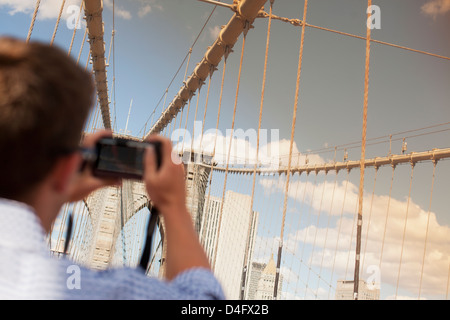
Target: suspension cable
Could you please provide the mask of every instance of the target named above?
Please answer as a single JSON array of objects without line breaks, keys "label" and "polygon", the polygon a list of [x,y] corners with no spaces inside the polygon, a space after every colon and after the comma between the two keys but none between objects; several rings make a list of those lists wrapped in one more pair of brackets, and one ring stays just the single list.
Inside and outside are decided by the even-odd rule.
[{"label": "suspension cable", "polygon": [[61,5],[59,13],[55,26],[54,30],[50,44],[51,45],[53,45],[56,35],[59,25],[61,17],[62,17],[63,10],[66,2],[66,0],[63,0]]},{"label": "suspension cable", "polygon": [[[363,40],[367,40],[367,38],[365,37],[328,28],[323,27],[310,24],[305,22],[298,19],[290,19],[285,17],[281,17],[274,15],[273,18],[274,19],[285,22],[297,27],[302,27],[304,26],[321,30],[338,34]],[[431,56],[442,59],[450,60],[450,57],[440,55],[421,50],[419,50],[382,41],[373,39],[368,40],[370,41],[379,44],[393,47],[413,52]],[[259,13],[258,18],[267,18],[268,14],[263,11]]]},{"label": "suspension cable", "polygon": [[[278,250],[277,265],[274,288],[274,299],[276,299],[277,295],[279,278],[280,274],[281,257],[283,244],[284,228],[286,212],[288,192],[289,186],[292,155],[293,146],[297,113],[299,92],[300,88],[300,80],[301,74],[304,45],[305,33],[305,28],[302,28],[299,58],[297,74],[296,88],[294,105],[292,125],[291,128],[291,134],[288,165],[288,170],[286,174],[286,179],[283,209],[283,213],[281,227],[280,241]],[[304,6],[303,17],[303,21],[306,21],[307,10],[308,6],[308,0],[305,0]]]},{"label": "suspension cable", "polygon": [[[207,19],[201,29],[193,43],[190,47],[189,51],[188,52],[185,56],[182,62],[172,78],[164,93],[160,99],[156,106],[150,115],[145,124],[145,127],[152,116],[153,115],[154,115],[163,98],[165,94],[172,85],[181,69],[184,64],[189,57],[188,63],[186,67],[186,73],[184,78],[186,78],[187,70],[193,49],[204,30],[209,22],[217,7],[217,5],[215,5]],[[145,136],[146,133],[144,131],[143,135]]]},{"label": "suspension cable", "polygon": [[30,40],[31,36],[34,26],[39,9],[41,0],[37,0],[34,12],[32,18],[28,33],[26,41],[28,43]]},{"label": "suspension cable", "polygon": [[420,301],[421,294],[423,275],[425,261],[425,257],[427,248],[428,235],[429,229],[429,225],[431,213],[431,207],[433,195],[433,192],[435,180],[436,167],[437,161],[433,161],[433,169],[431,187],[430,198],[428,211],[427,216],[427,220],[425,238],[424,243],[425,241],[423,256],[422,260],[421,273],[419,287],[419,293],[418,298]]},{"label": "suspension cable", "polygon": [[415,163],[411,163],[411,170],[410,181],[408,197],[406,211],[405,221],[403,230],[402,243],[401,248],[399,265],[397,279],[396,290],[395,295],[395,299],[397,299],[398,287],[399,286],[400,274],[402,262],[404,247],[405,238],[408,219],[410,202],[411,198],[411,193]]},{"label": "suspension cable", "polygon": [[[227,180],[231,150],[233,139],[233,133],[235,122],[237,106],[239,92],[241,79],[241,75],[246,41],[246,32],[244,32],[241,54],[237,83],[235,99],[231,128],[230,139],[228,149],[227,161],[226,165],[224,182],[223,189],[219,220],[218,229],[217,233],[220,234],[221,223],[223,211],[224,202],[226,190]],[[217,247],[218,243],[216,243],[216,248],[213,261],[213,264],[215,268],[217,253]]]},{"label": "suspension cable", "polygon": [[[369,82],[370,56],[370,49],[371,29],[368,25],[366,28],[367,32],[366,49],[365,72],[364,98],[363,115],[362,141],[361,152],[360,178],[359,193],[358,217],[357,228],[356,251],[355,261],[354,280],[354,297],[356,301],[358,298],[359,281],[360,263],[361,240],[363,200],[364,186],[365,165],[366,143],[367,122],[368,104]],[[368,8],[370,8],[372,4],[372,0],[368,0]],[[367,17],[370,18],[371,13],[367,13]]]},{"label": "suspension cable", "polygon": [[84,7],[84,1],[83,1],[80,6],[79,12],[74,29],[71,41],[68,52],[69,57],[70,56],[73,46],[75,37],[77,32],[77,28],[79,24],[80,19],[82,11]]},{"label": "suspension cable", "polygon": [[[264,65],[262,86],[260,107],[257,134],[256,155],[254,168],[253,175],[251,196],[250,205],[250,217],[252,214],[253,210],[255,190],[256,176],[256,170],[258,165],[259,159],[260,136],[260,132],[262,119],[262,115],[264,102],[265,92],[267,73],[268,55],[270,43],[270,39],[271,29],[272,20],[270,16],[273,10],[273,5],[275,0],[270,0],[270,10],[268,26],[267,35],[265,57]],[[247,237],[247,243],[245,247],[243,270],[247,270],[248,264],[248,252],[250,237]],[[240,299],[243,300],[245,291],[246,281],[246,275],[244,271],[243,279],[243,283],[241,287]],[[249,219],[248,234],[250,234],[252,223],[252,219]]]}]

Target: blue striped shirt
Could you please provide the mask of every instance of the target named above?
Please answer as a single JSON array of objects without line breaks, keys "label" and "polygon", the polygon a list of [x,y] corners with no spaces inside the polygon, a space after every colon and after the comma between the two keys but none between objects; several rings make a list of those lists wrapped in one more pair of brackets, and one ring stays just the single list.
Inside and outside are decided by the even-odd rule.
[{"label": "blue striped shirt", "polygon": [[92,270],[78,265],[66,258],[57,259],[52,257],[45,240],[45,233],[39,219],[35,214],[32,208],[17,202],[0,199],[0,299],[6,299],[21,300],[25,299],[66,300],[80,299],[85,300],[155,300],[196,300],[225,299],[221,286],[210,270],[198,268],[186,271],[180,274],[170,282],[146,276],[140,269],[122,268],[99,271]]}]

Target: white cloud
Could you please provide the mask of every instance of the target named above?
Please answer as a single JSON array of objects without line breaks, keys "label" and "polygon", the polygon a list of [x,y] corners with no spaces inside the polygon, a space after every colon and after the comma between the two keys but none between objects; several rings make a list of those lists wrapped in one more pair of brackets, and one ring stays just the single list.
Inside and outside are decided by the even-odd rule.
[{"label": "white cloud", "polygon": [[[132,15],[130,11],[126,10],[119,6],[118,7],[117,2],[114,7],[115,15],[119,17],[124,19],[129,20],[132,18]],[[113,9],[113,1],[111,0],[104,0],[104,6],[111,10]]]},{"label": "white cloud", "polygon": [[440,15],[444,15],[449,12],[450,12],[450,0],[430,0],[421,7],[422,13],[423,13],[432,17],[435,19]]},{"label": "white cloud", "polygon": [[[214,159],[219,165],[224,166],[227,162],[232,166],[253,166],[256,162],[257,148],[257,131],[253,129],[244,130],[239,128],[232,131],[233,137],[231,140],[231,130],[228,130],[224,133],[211,129],[205,130],[203,136],[201,133],[202,129],[201,122],[197,121],[192,133],[183,129],[175,129],[171,138],[175,145],[174,149],[179,152],[183,149],[185,151],[193,150],[195,151],[202,150],[203,153],[212,154],[214,150]],[[267,168],[277,168],[284,163],[280,158],[280,154],[284,154],[289,145],[288,140],[278,140],[278,134],[275,129],[269,133],[261,129],[260,140],[260,146],[258,154],[258,162],[260,166]],[[191,134],[195,135],[192,142]],[[296,146],[294,145],[295,150],[297,150]]]},{"label": "white cloud", "polygon": [[217,25],[213,27],[209,27],[208,29],[209,31],[209,35],[211,39],[212,40],[216,40],[218,37],[221,30],[221,27]]},{"label": "white cloud", "polygon": [[17,13],[28,13],[33,12],[36,2],[33,0],[0,0],[0,7],[6,7],[10,9],[9,14],[13,15]]},{"label": "white cloud", "polygon": [[[362,253],[365,269],[371,265],[379,266],[381,258],[381,282],[396,287],[399,280],[399,288],[407,290],[417,297],[423,264],[422,295],[445,294],[450,258],[450,227],[438,224],[435,213],[423,209],[411,199],[406,221],[407,199],[390,198],[389,215],[387,210],[388,196],[382,195],[374,195],[373,204],[371,194],[366,194],[364,198]],[[290,199],[305,192],[305,207],[311,205],[311,211],[302,213],[303,228],[286,230],[284,245],[286,251],[299,255],[302,247],[307,244],[310,248],[315,243],[315,250],[312,256],[298,258],[308,262],[312,267],[333,270],[335,275],[346,275],[351,278],[353,274],[355,252],[356,224],[355,214],[358,195],[358,187],[350,182],[345,192],[345,182],[337,183],[334,191],[333,208],[330,213],[334,182],[323,182],[316,185],[313,198],[314,187],[311,182],[293,181],[288,192]],[[282,192],[284,188],[285,178],[273,183],[263,178],[259,181],[263,187]],[[326,217],[331,213],[333,221],[329,228],[316,226],[319,208]],[[429,217],[429,222],[426,252],[424,257],[426,227]],[[366,270],[362,270],[362,278],[367,277]],[[369,211],[372,204],[369,233]],[[402,254],[400,277],[398,272]],[[343,207],[343,216],[339,216]],[[384,293],[382,284],[380,293]],[[336,276],[331,284],[335,284]],[[343,206],[344,195],[346,200]]]},{"label": "white cloud", "polygon": [[[9,14],[14,15],[18,13],[31,14],[34,12],[36,4],[36,0],[0,0],[0,7],[5,7],[9,9]],[[37,19],[54,19],[58,17],[60,11],[61,5],[61,0],[46,0],[41,2],[38,14]],[[65,9],[61,18],[66,19],[71,13],[67,12],[67,10],[70,6],[74,5],[79,7],[82,0],[67,0],[65,5]]]},{"label": "white cloud", "polygon": [[141,19],[142,18],[148,14],[152,11],[152,7],[148,4],[147,4],[143,6],[139,9],[138,15]]},{"label": "white cloud", "polygon": [[155,0],[139,0],[140,5],[138,13],[138,15],[141,19],[142,18],[151,13],[155,9],[161,11],[163,11],[163,8],[159,1]]}]

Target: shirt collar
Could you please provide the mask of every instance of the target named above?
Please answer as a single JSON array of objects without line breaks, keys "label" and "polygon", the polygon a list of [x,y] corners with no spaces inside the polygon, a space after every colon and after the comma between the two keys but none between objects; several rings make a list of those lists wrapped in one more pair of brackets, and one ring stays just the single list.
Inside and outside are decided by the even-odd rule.
[{"label": "shirt collar", "polygon": [[10,200],[0,198],[0,247],[7,247],[27,251],[38,251],[36,250],[49,251],[45,241],[46,235],[40,220],[35,213],[34,209],[26,204]]}]

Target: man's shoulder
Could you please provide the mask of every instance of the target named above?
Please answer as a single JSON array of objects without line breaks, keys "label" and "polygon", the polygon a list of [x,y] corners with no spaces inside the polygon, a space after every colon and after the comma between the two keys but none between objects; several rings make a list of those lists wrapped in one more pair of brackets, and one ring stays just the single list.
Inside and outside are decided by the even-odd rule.
[{"label": "man's shoulder", "polygon": [[105,270],[93,270],[66,260],[61,261],[61,266],[66,275],[66,287],[65,294],[67,299],[91,299],[98,300],[105,299],[112,300],[143,299],[141,300],[154,299],[224,299],[223,293],[220,285],[214,276],[209,270],[203,269],[192,269],[179,274],[173,281],[169,281],[146,275],[140,268],[124,267],[112,268]]}]

